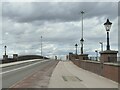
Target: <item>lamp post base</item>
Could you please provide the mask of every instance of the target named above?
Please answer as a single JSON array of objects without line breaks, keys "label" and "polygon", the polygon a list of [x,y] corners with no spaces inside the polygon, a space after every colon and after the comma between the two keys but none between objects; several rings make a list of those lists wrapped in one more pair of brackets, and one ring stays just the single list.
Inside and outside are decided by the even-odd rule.
[{"label": "lamp post base", "polygon": [[8,59],[8,55],[3,55],[3,60],[7,60]]},{"label": "lamp post base", "polygon": [[118,51],[111,50],[108,50],[100,52],[100,60],[102,63],[107,62],[117,62],[117,55]]},{"label": "lamp post base", "polygon": [[80,54],[79,56],[79,60],[88,60],[88,54]]}]

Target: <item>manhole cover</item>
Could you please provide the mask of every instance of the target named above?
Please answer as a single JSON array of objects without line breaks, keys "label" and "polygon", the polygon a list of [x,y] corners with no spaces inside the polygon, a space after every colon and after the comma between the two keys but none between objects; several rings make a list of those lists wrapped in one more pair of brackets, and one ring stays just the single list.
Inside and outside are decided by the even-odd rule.
[{"label": "manhole cover", "polygon": [[66,81],[83,81],[78,78],[79,77],[73,76],[62,76],[63,80]]}]

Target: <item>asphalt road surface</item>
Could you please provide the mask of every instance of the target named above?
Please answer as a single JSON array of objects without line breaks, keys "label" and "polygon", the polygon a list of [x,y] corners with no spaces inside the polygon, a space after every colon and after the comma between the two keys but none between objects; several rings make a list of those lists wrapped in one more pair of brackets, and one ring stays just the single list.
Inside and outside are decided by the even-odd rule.
[{"label": "asphalt road surface", "polygon": [[2,76],[2,88],[10,88],[11,87],[22,80],[36,72],[37,70],[44,69],[44,67],[48,66],[49,64],[54,62],[54,60],[50,60],[46,61],[46,59],[43,63],[43,61],[38,61],[32,62],[21,64],[16,65],[2,68],[2,74],[1,72]]}]

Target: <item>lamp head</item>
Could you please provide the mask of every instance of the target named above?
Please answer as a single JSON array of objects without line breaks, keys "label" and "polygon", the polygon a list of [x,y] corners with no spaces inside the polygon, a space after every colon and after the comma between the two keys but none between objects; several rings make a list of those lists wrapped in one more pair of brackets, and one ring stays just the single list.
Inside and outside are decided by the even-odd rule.
[{"label": "lamp head", "polygon": [[79,45],[75,44],[76,47]]},{"label": "lamp head", "polygon": [[112,24],[109,20],[108,18],[107,20],[104,24],[104,25],[106,29],[106,31],[110,31],[111,26]]},{"label": "lamp head", "polygon": [[95,50],[96,53],[99,51]]},{"label": "lamp head", "polygon": [[80,41],[82,44],[84,41],[82,37]]},{"label": "lamp head", "polygon": [[7,46],[3,46],[6,48],[7,48]]}]

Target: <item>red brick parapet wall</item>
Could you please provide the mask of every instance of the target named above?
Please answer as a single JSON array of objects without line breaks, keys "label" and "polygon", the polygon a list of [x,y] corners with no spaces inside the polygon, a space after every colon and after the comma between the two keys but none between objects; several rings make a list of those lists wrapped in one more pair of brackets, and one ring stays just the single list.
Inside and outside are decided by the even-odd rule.
[{"label": "red brick parapet wall", "polygon": [[103,64],[98,61],[83,60],[71,60],[73,63],[79,67],[92,72],[96,74],[100,75],[107,78],[120,83],[120,79],[119,81],[120,77],[119,79],[120,71],[120,65],[119,65],[116,63],[117,64],[113,63],[105,63]]},{"label": "red brick parapet wall", "polygon": [[120,82],[119,78],[120,80],[119,74],[120,76],[120,72],[117,70],[120,70],[120,66],[116,65],[114,65],[107,63],[109,64],[105,63],[103,66],[103,73],[102,71],[103,76],[110,79],[120,83]]}]

